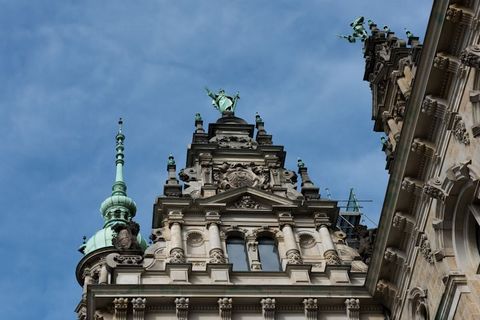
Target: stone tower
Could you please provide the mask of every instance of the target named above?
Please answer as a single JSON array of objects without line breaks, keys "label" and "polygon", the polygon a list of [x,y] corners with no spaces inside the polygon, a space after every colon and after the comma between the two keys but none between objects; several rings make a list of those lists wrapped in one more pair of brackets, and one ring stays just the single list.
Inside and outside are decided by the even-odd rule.
[{"label": "stone tower", "polygon": [[[85,283],[85,295],[77,310],[81,318],[99,319],[201,319],[384,319],[383,307],[373,299],[364,286],[367,269],[357,251],[346,245],[346,234],[335,227],[340,212],[336,202],[322,197],[308,174],[307,166],[299,158],[297,172],[285,168],[286,151],[283,146],[274,144],[260,116],[256,115],[255,124],[250,124],[233,114],[235,103],[219,102],[223,107],[220,119],[204,128],[201,116],[197,113],[192,141],[187,150],[186,166],[177,173],[175,158],[170,154],[167,165],[168,176],[164,186],[163,195],[156,199],[153,210],[151,244],[144,252],[125,250],[113,245],[87,252],[76,271],[79,283]],[[97,253],[102,253],[99,264],[106,274],[101,281],[88,277],[85,267]],[[210,93],[213,99],[219,97]]]}]

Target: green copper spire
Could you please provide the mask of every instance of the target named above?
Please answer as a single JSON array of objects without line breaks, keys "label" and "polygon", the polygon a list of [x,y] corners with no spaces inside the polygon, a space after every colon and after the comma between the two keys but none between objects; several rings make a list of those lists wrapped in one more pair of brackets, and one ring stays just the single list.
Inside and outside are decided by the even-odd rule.
[{"label": "green copper spire", "polygon": [[118,121],[119,127],[116,137],[116,157],[115,155],[116,172],[115,181],[112,187],[112,194],[101,205],[100,210],[105,221],[105,227],[110,226],[116,223],[127,223],[135,216],[136,210],[135,202],[131,198],[127,197],[127,187],[123,177],[124,155],[124,144],[125,136],[122,132],[123,121],[120,117],[119,123]]},{"label": "green copper spire", "polygon": [[[104,223],[103,228],[99,230],[85,242],[81,246],[79,251],[86,255],[99,249],[113,246],[112,240],[115,236],[116,232],[113,227],[122,224],[126,224],[132,220],[136,213],[136,205],[134,201],[127,196],[127,187],[123,177],[124,155],[124,144],[125,136],[122,132],[123,121],[120,117],[118,131],[115,137],[116,141],[116,154],[115,159],[116,171],[115,180],[113,184],[111,196],[104,200],[100,207],[100,211],[104,219]],[[144,250],[147,246],[146,242],[139,233],[136,240]]]}]

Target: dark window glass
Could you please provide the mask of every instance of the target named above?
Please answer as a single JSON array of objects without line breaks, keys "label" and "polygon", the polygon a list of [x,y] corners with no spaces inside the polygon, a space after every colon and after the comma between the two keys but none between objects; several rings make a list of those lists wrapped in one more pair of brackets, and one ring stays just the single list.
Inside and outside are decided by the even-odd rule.
[{"label": "dark window glass", "polygon": [[281,271],[281,267],[279,258],[278,249],[273,239],[264,237],[258,239],[258,249],[261,265],[263,271]]},{"label": "dark window glass", "polygon": [[229,262],[233,264],[232,271],[249,271],[249,266],[246,249],[244,239],[237,237],[229,237],[226,242],[227,246],[227,251]]}]

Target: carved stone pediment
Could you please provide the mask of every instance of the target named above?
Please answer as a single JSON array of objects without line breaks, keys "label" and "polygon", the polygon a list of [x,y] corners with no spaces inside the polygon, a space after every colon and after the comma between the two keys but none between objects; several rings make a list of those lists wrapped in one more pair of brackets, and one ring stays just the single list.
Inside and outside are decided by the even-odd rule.
[{"label": "carved stone pediment", "polygon": [[269,192],[249,187],[242,187],[244,188],[232,189],[211,197],[206,201],[201,204],[206,206],[222,204],[226,205],[226,209],[270,209],[274,206],[295,206],[293,201],[283,197],[275,195]]}]

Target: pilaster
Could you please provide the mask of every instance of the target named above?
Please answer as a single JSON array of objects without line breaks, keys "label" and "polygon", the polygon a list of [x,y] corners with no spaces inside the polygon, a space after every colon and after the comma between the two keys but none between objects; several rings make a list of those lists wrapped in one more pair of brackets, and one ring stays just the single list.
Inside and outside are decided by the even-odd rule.
[{"label": "pilaster", "polygon": [[260,301],[262,308],[262,315],[265,320],[274,320],[275,318],[275,310],[276,306],[275,303],[275,299],[271,298],[265,298]]},{"label": "pilaster", "polygon": [[146,299],[144,298],[134,298],[130,301],[132,302],[133,310],[133,320],[144,320],[146,303]]},{"label": "pilaster", "polygon": [[127,316],[128,300],[127,298],[116,298],[113,300],[114,308],[114,319],[117,320],[127,320]]}]

